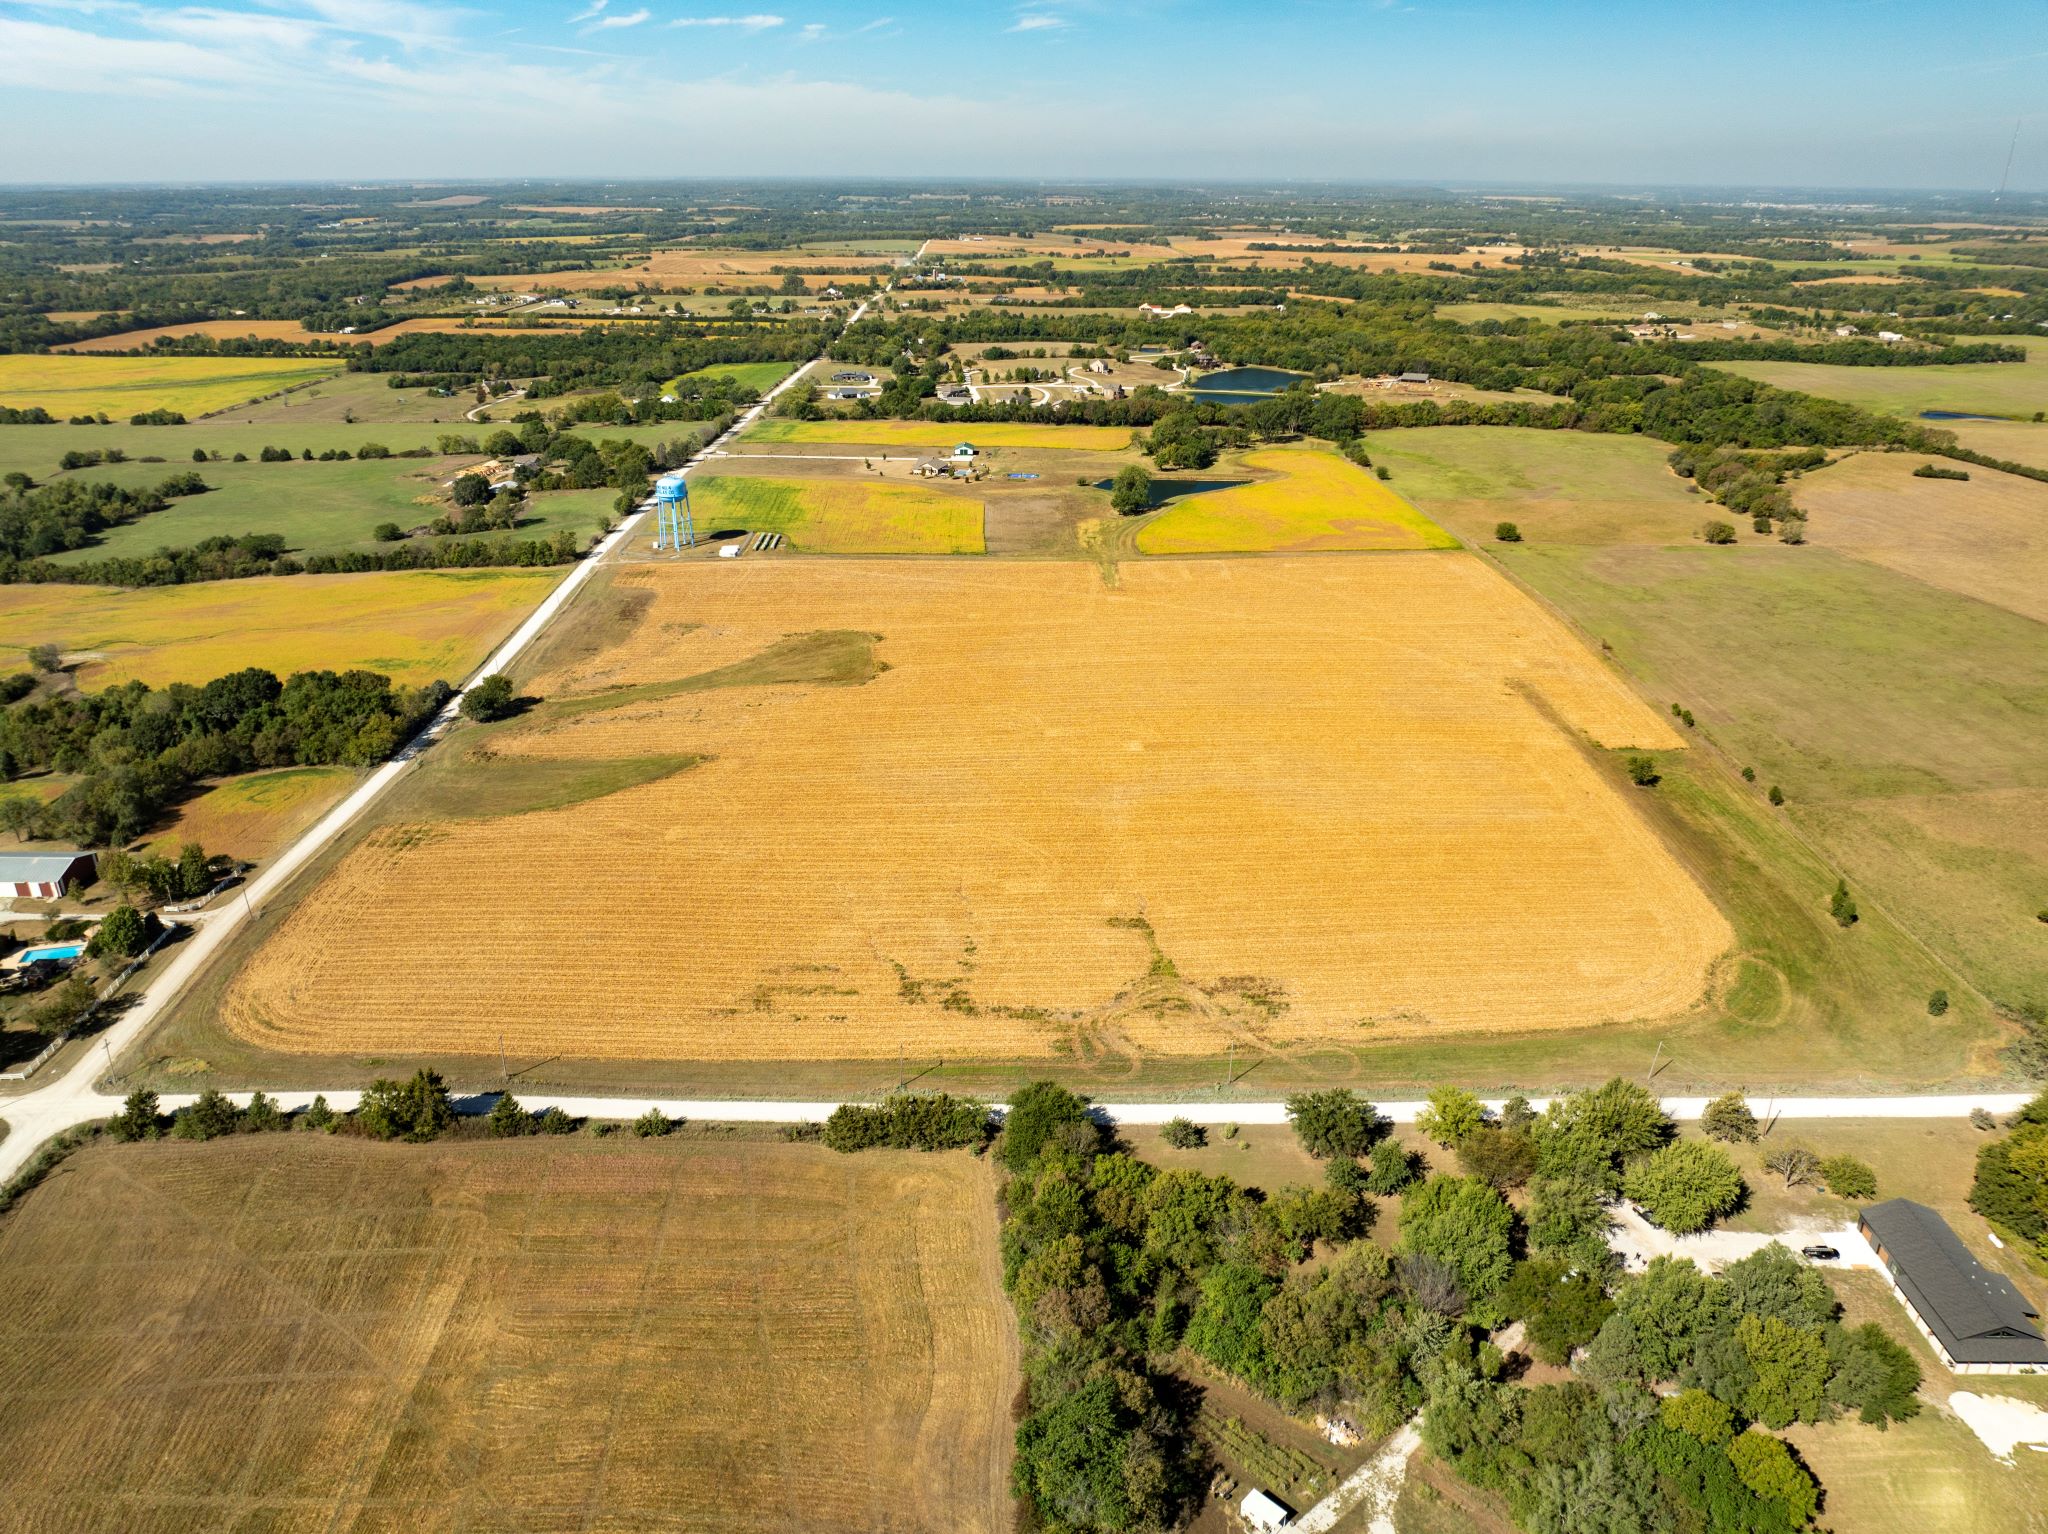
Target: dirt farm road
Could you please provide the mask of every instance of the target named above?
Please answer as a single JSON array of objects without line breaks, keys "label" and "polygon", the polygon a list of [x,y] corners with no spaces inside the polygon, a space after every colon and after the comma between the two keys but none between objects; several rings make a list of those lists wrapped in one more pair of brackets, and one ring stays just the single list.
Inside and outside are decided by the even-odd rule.
[{"label": "dirt farm road", "polygon": [[[195,923],[169,963],[136,994],[126,1013],[96,1037],[71,1066],[44,1086],[0,1102],[0,1120],[8,1124],[8,1137],[0,1143],[0,1184],[11,1178],[45,1140],[75,1125],[106,1116],[109,1099],[96,1090],[96,1079],[109,1063],[137,1042],[244,922],[254,920],[303,866],[335,840],[393,784],[406,767],[445,733],[457,720],[461,697],[483,677],[506,670],[564,608],[600,566],[634,534],[651,501],[628,516],[587,554],[470,677],[425,728],[245,886],[244,896]],[[686,470],[751,426],[783,390],[806,370],[798,368],[741,414],[727,431],[703,446]],[[861,319],[870,301],[864,301],[851,312],[849,325]]]}]

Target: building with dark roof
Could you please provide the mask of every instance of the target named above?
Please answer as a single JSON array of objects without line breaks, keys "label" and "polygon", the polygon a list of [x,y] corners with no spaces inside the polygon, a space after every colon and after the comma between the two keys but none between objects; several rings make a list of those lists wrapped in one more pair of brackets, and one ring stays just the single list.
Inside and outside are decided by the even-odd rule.
[{"label": "building with dark roof", "polygon": [[1951,1370],[1960,1374],[2011,1374],[2048,1372],[2048,1342],[2035,1324],[2037,1312],[2009,1279],[1982,1266],[1936,1211],[1910,1200],[1894,1199],[1864,1209],[1858,1227],[1883,1264],[1893,1286],[1915,1322]]}]

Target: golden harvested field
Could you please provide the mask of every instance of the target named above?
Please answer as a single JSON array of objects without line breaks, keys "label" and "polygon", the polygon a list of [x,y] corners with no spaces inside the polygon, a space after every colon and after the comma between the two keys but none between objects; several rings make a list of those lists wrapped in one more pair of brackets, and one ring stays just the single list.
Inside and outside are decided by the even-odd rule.
[{"label": "golden harvested field", "polygon": [[216,782],[172,811],[172,818],[152,840],[152,850],[173,856],[183,843],[197,841],[210,852],[252,861],[266,859],[301,833],[346,793],[359,777],[354,771],[338,767],[307,767],[258,772]]},{"label": "golden harvested field", "polygon": [[1332,451],[1275,449],[1248,453],[1217,472],[1232,475],[1240,468],[1263,477],[1248,485],[1190,496],[1164,510],[1138,531],[1137,546],[1145,554],[1172,554],[1329,550],[1407,550],[1458,547],[1457,541],[1384,483]]},{"label": "golden harvested field", "polygon": [[1170,256],[1195,256],[1228,264],[1273,269],[1297,267],[1312,261],[1326,265],[1374,271],[1426,271],[1432,262],[1450,261],[1465,269],[1477,263],[1490,268],[1506,266],[1511,258],[1526,254],[1521,247],[1493,246],[1471,249],[1456,257],[1422,252],[1317,252],[1309,241],[1300,249],[1253,250],[1254,244],[1284,244],[1290,237],[1268,233],[1248,233],[1244,235],[1176,238]]},{"label": "golden harvested field", "polygon": [[946,451],[964,438],[979,448],[1045,448],[1081,451],[1116,451],[1128,447],[1133,433],[1125,427],[1035,425],[1026,423],[979,423],[967,424],[884,419],[868,420],[841,418],[812,421],[766,418],[746,434],[751,443],[817,444],[824,443],[890,447],[912,447],[934,453]]},{"label": "golden harvested field", "polygon": [[[645,262],[617,267],[483,275],[470,279],[477,288],[510,291],[530,291],[542,288],[578,291],[645,284],[653,288],[707,282],[775,283],[781,279],[775,268],[794,268],[803,272],[813,290],[837,283],[870,281],[874,274],[859,268],[885,265],[883,260],[859,260],[840,253],[795,249],[776,251],[709,250],[688,248],[656,251]],[[441,285],[446,278],[423,278],[393,285],[400,290]]]},{"label": "golden harvested field", "polygon": [[0,404],[22,408],[40,406],[59,418],[103,412],[118,419],[157,409],[173,410],[194,417],[339,372],[343,364],[333,360],[182,357],[93,358],[58,355],[15,354],[0,357]]},{"label": "golden harvested field", "polygon": [[1906,453],[1861,453],[1799,479],[1795,487],[1796,503],[1810,514],[1808,541],[2048,623],[2048,485],[2011,474],[1935,459],[1937,467],[1968,471],[1969,482],[1914,477],[1913,470],[1931,460]]},{"label": "golden harvested field", "polygon": [[0,1315],[0,1521],[13,1530],[469,1531],[540,1529],[995,1534],[1011,1526],[1006,1480],[1013,1341],[999,1279],[990,1170],[967,1156],[872,1152],[848,1159],[815,1147],[687,1137],[654,1142],[540,1139],[393,1145],[307,1134],[85,1149],[0,1224],[0,1270],[10,1300]]},{"label": "golden harvested field", "polygon": [[248,579],[129,590],[67,585],[0,585],[0,651],[25,653],[40,643],[56,643],[65,651],[81,684],[92,691],[134,678],[158,687],[176,681],[201,683],[251,665],[286,675],[299,670],[365,668],[385,672],[406,685],[463,678],[545,595],[559,577],[555,570],[394,572]]},{"label": "golden harvested field", "polygon": [[[374,829],[276,928],[224,991],[220,1021],[244,1040],[290,1053],[484,1052],[622,1059],[1042,1058],[1064,1052],[1220,1053],[1231,1041],[1280,1051],[1459,1030],[1529,1030],[1665,1015],[1690,1007],[1731,937],[1725,921],[1572,738],[1667,749],[1681,743],[1564,629],[1477,557],[1441,554],[1126,563],[1114,588],[1082,562],[695,562],[625,571],[617,588],[640,605],[636,626],[591,658],[531,684],[550,703],[490,739],[497,760],[552,766],[689,755],[698,765],[564,810]],[[793,635],[870,636],[878,673],[836,685],[674,686],[675,680],[748,661]],[[473,897],[538,864],[574,871],[575,899],[504,902]],[[673,912],[672,946],[618,913]]]},{"label": "golden harvested field", "polygon": [[748,475],[715,475],[697,479],[692,494],[694,516],[705,530],[740,527],[749,532],[781,532],[795,551],[825,553],[979,554],[985,551],[981,500],[915,485],[881,483],[868,479],[782,479]]},{"label": "golden harvested field", "polygon": [[308,332],[298,321],[233,318],[143,328],[70,343],[53,349],[58,352],[75,354],[142,351],[160,339],[179,339],[195,336],[266,339],[296,342],[332,342],[367,344],[370,338],[321,332]]}]

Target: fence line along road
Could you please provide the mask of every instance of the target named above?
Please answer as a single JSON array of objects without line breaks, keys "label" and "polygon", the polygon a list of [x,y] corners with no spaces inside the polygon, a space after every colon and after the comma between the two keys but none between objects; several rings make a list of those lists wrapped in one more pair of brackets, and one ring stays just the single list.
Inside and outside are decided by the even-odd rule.
[{"label": "fence line along road", "polygon": [[[461,698],[483,677],[507,669],[533,642],[607,559],[632,536],[651,503],[643,503],[592,548],[519,626],[469,677],[439,713],[410,741],[244,887],[243,895],[194,926],[166,967],[146,983],[122,1017],[91,1039],[71,1067],[44,1087],[0,1102],[0,1116],[10,1128],[0,1147],[0,1182],[13,1175],[45,1139],[77,1124],[108,1115],[107,1099],[93,1088],[97,1074],[139,1040],[211,958],[247,922],[260,919],[265,903],[387,791],[412,760],[445,734],[458,717]],[[685,473],[706,454],[755,423],[773,400],[808,369],[808,362],[793,371],[694,455]],[[853,311],[847,324],[858,322],[869,304],[866,300]]]}]

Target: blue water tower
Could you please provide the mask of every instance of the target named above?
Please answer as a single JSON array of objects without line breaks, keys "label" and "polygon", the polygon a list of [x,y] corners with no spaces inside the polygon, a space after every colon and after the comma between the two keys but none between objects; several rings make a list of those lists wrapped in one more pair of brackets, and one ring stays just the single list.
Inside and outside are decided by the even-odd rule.
[{"label": "blue water tower", "polygon": [[657,525],[656,549],[695,547],[694,526],[686,477],[680,470],[661,475],[656,481],[655,490]]}]

